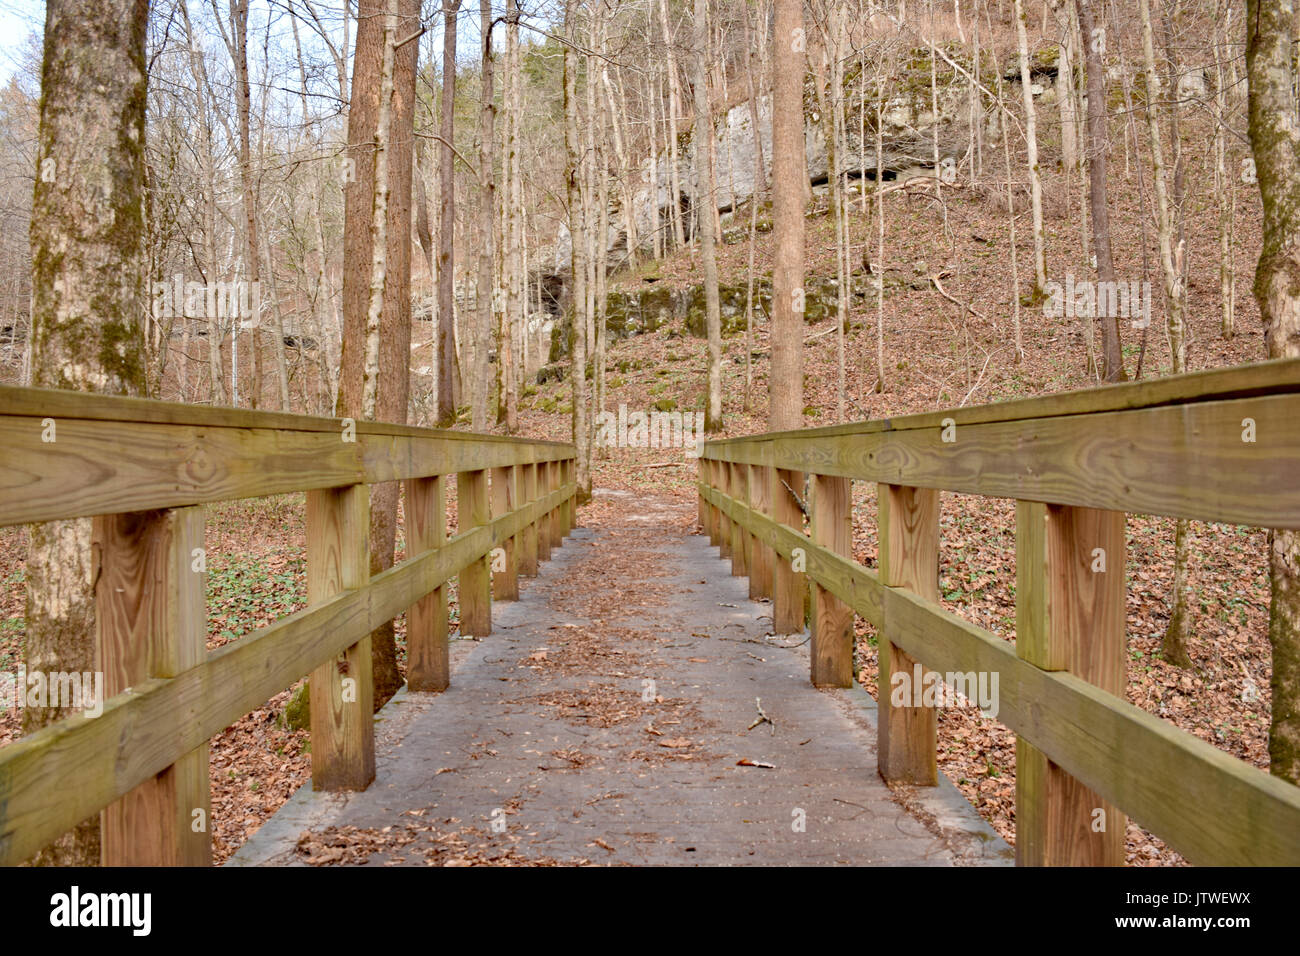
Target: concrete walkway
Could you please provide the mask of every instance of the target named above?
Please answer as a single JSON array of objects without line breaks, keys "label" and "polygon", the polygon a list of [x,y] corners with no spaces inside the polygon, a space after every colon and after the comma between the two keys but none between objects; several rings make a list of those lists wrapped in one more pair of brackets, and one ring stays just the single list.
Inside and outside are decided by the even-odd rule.
[{"label": "concrete walkway", "polygon": [[[457,863],[764,864],[1009,865],[1012,852],[945,779],[941,788],[891,791],[875,772],[875,702],[862,690],[819,691],[809,685],[806,638],[770,636],[770,605],[748,601],[746,579],[734,577],[705,537],[685,533],[690,520],[675,504],[606,493],[607,516],[573,532],[536,579],[522,581],[522,601],[494,606],[494,633],[481,641],[458,642],[452,689],[440,695],[400,693],[377,717],[377,781],[363,794],[317,794],[306,786],[231,859],[230,865],[366,862],[370,865]],[[757,699],[771,722],[748,729],[759,715]]]}]

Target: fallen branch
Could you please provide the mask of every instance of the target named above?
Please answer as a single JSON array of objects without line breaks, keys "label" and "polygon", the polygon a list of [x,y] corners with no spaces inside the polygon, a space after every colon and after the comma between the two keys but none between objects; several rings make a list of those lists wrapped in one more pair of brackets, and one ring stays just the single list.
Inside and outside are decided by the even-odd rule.
[{"label": "fallen branch", "polygon": [[746,731],[751,730],[764,723],[771,725],[771,732],[774,736],[776,723],[766,714],[761,706],[761,698],[756,698],[756,705],[758,716],[749,726]]},{"label": "fallen branch", "polygon": [[939,293],[945,298],[954,304],[964,309],[976,317],[985,321],[989,321],[988,317],[974,309],[971,305],[960,301],[947,292],[940,281],[940,272],[929,276],[930,279]]}]

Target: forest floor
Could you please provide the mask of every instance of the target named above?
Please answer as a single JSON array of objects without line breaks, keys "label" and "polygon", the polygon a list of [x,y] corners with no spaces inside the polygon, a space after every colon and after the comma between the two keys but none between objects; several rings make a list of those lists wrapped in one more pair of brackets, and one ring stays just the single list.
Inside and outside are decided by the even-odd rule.
[{"label": "forest floor", "polygon": [[[1025,361],[1013,363],[1009,246],[1003,193],[961,186],[944,189],[943,198],[891,194],[887,203],[885,260],[918,280],[891,288],[883,311],[886,387],[875,393],[875,294],[853,302],[845,350],[847,419],[878,418],[1085,387],[1096,382],[1086,371],[1080,321],[1045,316],[1040,306],[1021,308]],[[1259,529],[1191,522],[1189,670],[1166,663],[1159,653],[1171,597],[1173,520],[1132,514],[1128,519],[1128,700],[1261,769],[1268,769],[1269,686],[1267,535]],[[304,605],[302,495],[209,508],[209,647],[217,647]],[[308,735],[283,727],[283,710],[290,688],[213,739],[211,749],[214,848],[218,862],[229,857],[309,776]],[[944,607],[1010,641],[1014,630],[1014,502],[945,493],[941,531],[941,588]],[[1188,199],[1190,368],[1197,370],[1258,361],[1263,351],[1257,310],[1248,289],[1259,246],[1258,199],[1241,191],[1236,212],[1239,267],[1237,337],[1220,336],[1214,207],[1195,189]],[[683,411],[702,407],[707,355],[705,343],[674,328],[620,342],[610,350],[607,407],[649,411],[663,397],[673,397]],[[964,709],[945,709],[940,714],[940,766],[1001,835],[1014,842],[1014,734]],[[1141,272],[1144,259],[1154,268],[1152,229],[1141,230],[1136,187],[1112,194],[1115,254],[1120,279],[1152,278],[1154,323],[1145,336],[1123,327],[1126,366],[1134,377],[1143,343],[1142,377],[1169,373],[1159,276]],[[695,463],[678,450],[617,448],[602,451],[592,467],[595,487],[675,498],[693,510]],[[0,745],[17,736],[19,719],[6,692],[22,659],[25,529],[0,529]],[[766,426],[767,327],[760,317],[753,332],[751,401],[746,405],[744,333],[724,339],[723,378],[725,436],[762,432]],[[839,357],[833,319],[808,327],[805,351],[805,421],[809,426],[836,422]],[[1047,204],[1049,279],[1091,275],[1081,255],[1077,181],[1070,200]],[[569,438],[568,381],[533,386],[521,403],[521,434],[540,438]],[[833,233],[821,196],[808,216],[808,272],[834,275]],[[874,487],[855,484],[854,559],[873,567],[876,556]],[[1160,841],[1130,823],[1127,854],[1132,864],[1167,865],[1184,862]],[[861,685],[876,693],[876,638],[860,621],[856,668]],[[695,264],[685,250],[654,266],[654,281],[681,286],[696,280]],[[748,249],[745,242],[720,246],[722,275],[743,282]],[[1017,249],[1021,288],[1026,288],[1028,217],[1018,204]],[[869,217],[855,210],[849,225],[856,244],[870,237]],[[771,272],[769,235],[756,248],[757,271]],[[940,271],[946,291],[965,305],[955,306],[926,277]],[[1049,197],[1066,195],[1057,172],[1045,186]],[[584,507],[578,523],[594,520],[602,503]],[[614,285],[644,283],[647,273],[620,277]],[[1190,169],[1189,183],[1206,183],[1205,170]]]}]

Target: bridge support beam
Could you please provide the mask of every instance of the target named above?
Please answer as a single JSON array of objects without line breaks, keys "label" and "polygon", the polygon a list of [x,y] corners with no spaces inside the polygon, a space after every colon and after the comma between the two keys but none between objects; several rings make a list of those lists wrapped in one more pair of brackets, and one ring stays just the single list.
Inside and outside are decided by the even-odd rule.
[{"label": "bridge support beam", "polygon": [[[772,576],[776,555],[772,548],[751,532],[750,537],[751,554],[750,558],[749,595],[751,599],[771,598],[772,593]],[[748,468],[749,507],[765,515],[770,515],[770,485],[766,470],[760,466],[741,466]]]},{"label": "bridge support beam", "polygon": [[[315,668],[309,677],[313,788],[317,790],[364,790],[375,777],[371,638],[367,635],[336,657]],[[317,604],[345,590],[365,587],[369,581],[369,489],[364,483],[343,487],[308,491],[306,499],[307,573],[308,604]]]},{"label": "bridge support beam", "polygon": [[[462,635],[485,636],[491,634],[491,597],[490,552],[477,559],[459,573],[460,631]],[[457,477],[459,531],[463,532],[489,523],[490,517],[487,470],[460,472]]]},{"label": "bridge support beam", "polygon": [[[520,534],[518,568],[518,573],[526,577],[535,577],[538,573],[538,527],[535,521],[526,525]],[[537,499],[537,464],[527,464],[520,466],[517,484],[523,504],[528,505]]]},{"label": "bridge support beam", "polygon": [[[802,632],[805,624],[805,608],[808,592],[804,574],[794,570],[793,562],[778,559],[774,564],[773,581],[773,627],[776,634],[793,634]],[[799,533],[803,534],[804,516],[797,500],[789,489],[802,489],[803,473],[767,468],[773,519]]]},{"label": "bridge support beam", "polygon": [[[732,520],[725,512],[719,511],[718,516],[718,538],[717,543],[720,559],[730,559],[732,554],[733,533]],[[723,461],[715,462],[715,486],[724,494],[730,496],[734,494],[731,478],[731,467],[729,463]]]},{"label": "bridge support beam", "polygon": [[[111,515],[94,518],[93,537],[96,558],[95,627],[104,677],[103,696],[109,697],[152,678],[171,678],[200,664],[206,656],[204,521],[201,506]],[[105,866],[208,866],[211,862],[208,748],[206,742],[101,811],[102,839],[101,859]]]},{"label": "bridge support beam", "polygon": [[[712,546],[718,547],[720,540],[721,515],[717,508],[706,504],[706,517],[704,529]],[[719,490],[718,463],[711,459],[701,459],[701,468],[704,482],[708,487]]]},{"label": "bridge support beam", "polygon": [[[550,513],[550,535],[553,548],[559,548],[563,545],[564,531],[563,505],[557,505]],[[558,489],[563,484],[563,476],[561,463],[557,461],[550,461],[547,466],[549,478],[548,494]]]},{"label": "bridge support beam", "polygon": [[[1018,501],[1017,506],[1017,655],[1045,671],[1066,671],[1122,699],[1125,693],[1125,515],[1119,512]],[[1018,865],[1123,866],[1127,817],[1022,738],[1016,738],[1016,856]]]},{"label": "bridge support beam", "polygon": [[[552,545],[551,521],[549,512],[539,516],[536,525],[539,563],[551,560]],[[534,484],[537,499],[543,498],[552,491],[549,463],[545,462],[540,462],[532,466],[534,470]]]},{"label": "bridge support beam", "polygon": [[[408,686],[411,691],[440,692],[449,687],[448,619],[447,590],[444,584],[436,588],[409,608],[407,615]],[[413,557],[421,553],[440,548],[446,540],[445,499],[446,478],[442,476],[407,479],[406,486],[405,515],[408,556]]]},{"label": "bridge support beam", "polygon": [[[492,599],[500,601],[513,601],[519,599],[517,555],[517,536],[512,536],[499,543],[502,552],[492,557]],[[494,517],[504,516],[518,506],[518,494],[515,465],[491,469],[491,512]]]},{"label": "bridge support beam", "polygon": [[[878,636],[878,760],[880,773],[885,780],[924,786],[937,786],[937,715],[935,707],[913,704],[921,696],[917,681],[925,679],[921,665],[889,640],[887,621],[885,631]],[[938,602],[938,559],[940,498],[937,489],[878,484],[879,577],[882,585],[905,589],[930,601]],[[895,685],[906,692],[896,696],[904,702],[895,706]]]},{"label": "bridge support beam", "polygon": [[[738,522],[731,522],[731,553],[732,567],[731,572],[733,576],[747,576],[749,572],[750,558],[749,549],[750,535],[744,526]],[[731,496],[743,503],[747,503],[749,495],[748,484],[748,467],[729,462],[726,466]]]},{"label": "bridge support beam", "polygon": [[[850,687],[853,682],[853,612],[850,607],[810,579],[811,595],[811,641],[810,648],[811,682],[818,687]],[[847,558],[852,559],[852,525],[851,482],[848,478],[813,475],[811,487],[811,541]]]}]

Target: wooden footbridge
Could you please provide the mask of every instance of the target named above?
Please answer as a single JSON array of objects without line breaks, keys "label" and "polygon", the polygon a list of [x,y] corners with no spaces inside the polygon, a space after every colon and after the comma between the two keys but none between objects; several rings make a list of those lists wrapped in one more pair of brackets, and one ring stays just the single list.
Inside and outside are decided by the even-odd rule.
[{"label": "wooden footbridge", "polygon": [[[1269,528],[1300,529],[1300,362],[1279,362],[881,421],[709,442],[700,463],[698,522],[742,584],[695,538],[662,523],[574,535],[556,570],[519,589],[577,525],[572,446],[387,425],[12,388],[0,389],[0,525],[93,516],[98,656],[109,696],[99,717],[79,715],[0,748],[0,863],[15,865],[82,820],[101,812],[105,864],[209,864],[208,743],[215,734],[310,674],[312,788],[348,795],[333,821],[380,826],[434,806],[447,819],[539,807],[511,850],[564,860],[608,853],[614,862],[996,862],[959,858],[908,795],[946,787],[936,768],[936,708],[892,703],[884,689],[918,665],[942,673],[999,675],[998,720],[1016,732],[1016,862],[1023,864],[1122,864],[1129,816],[1197,864],[1300,864],[1300,791],[1124,702],[1125,512],[1150,513]],[[306,493],[308,608],[214,651],[205,650],[204,580],[193,557],[203,546],[203,504],[301,491]],[[940,491],[1016,499],[1016,643],[1008,643],[939,607],[937,591]],[[406,613],[409,690],[424,702],[377,760],[368,634]],[[367,550],[369,484],[404,481],[407,559],[372,577]],[[851,481],[877,482],[879,562],[873,570],[852,561]],[[851,688],[854,614],[872,622],[880,638],[879,707]],[[447,584],[458,577],[461,634],[486,637],[453,672],[448,656]],[[455,475],[460,528],[449,538],[444,527],[446,480]],[[810,641],[755,653],[751,645],[805,629]],[[638,572],[665,594],[631,601]],[[744,727],[757,695],[771,731]],[[627,558],[623,577],[608,572],[616,554]],[[809,812],[819,800],[851,813]],[[645,691],[647,669],[662,685]]]}]

